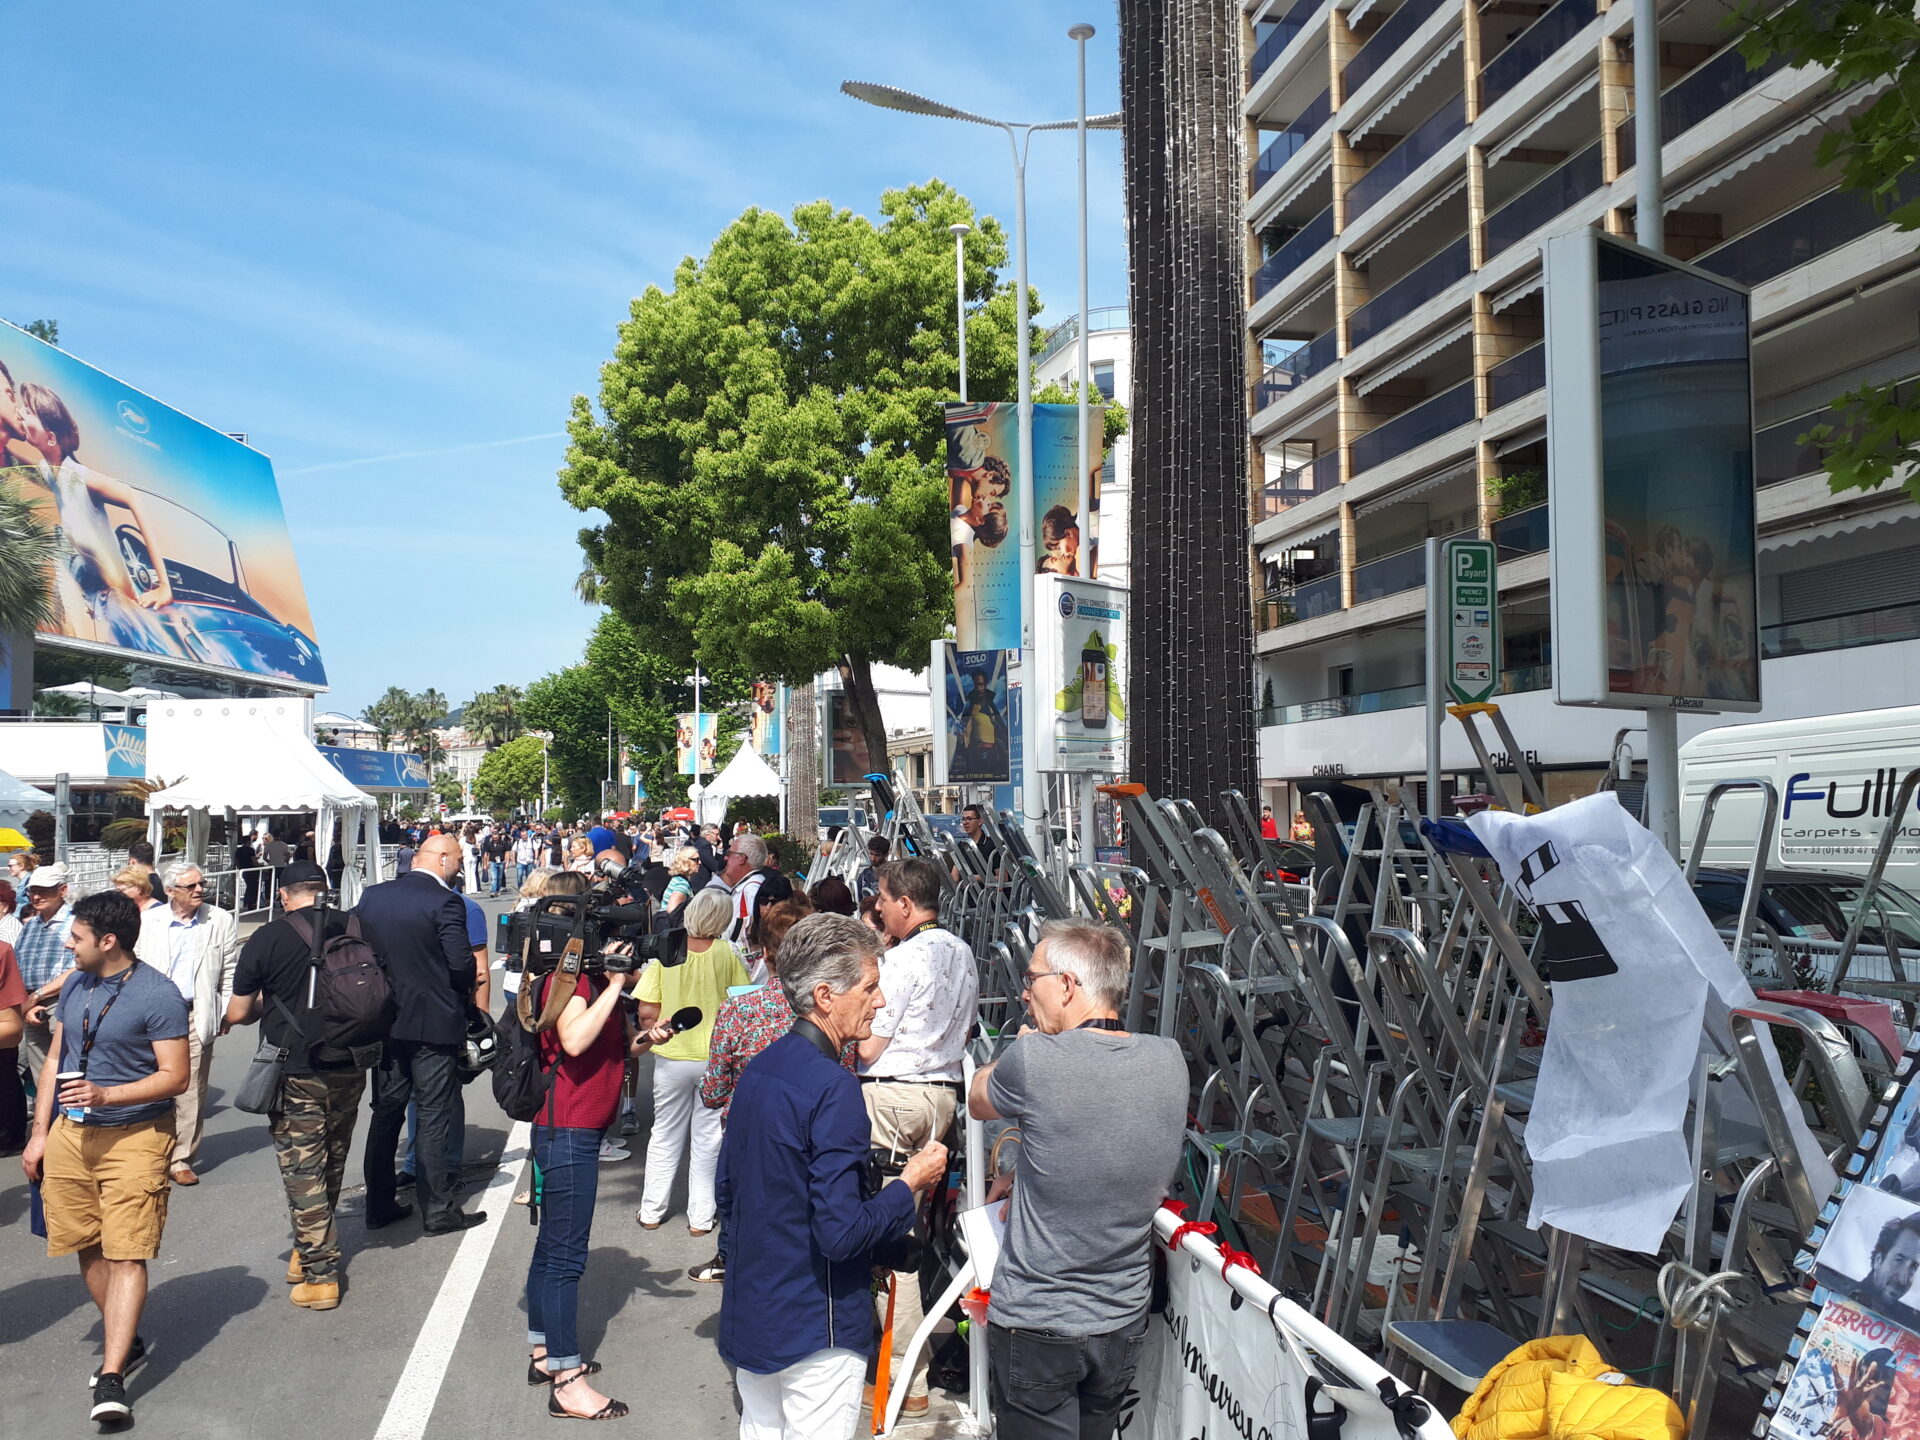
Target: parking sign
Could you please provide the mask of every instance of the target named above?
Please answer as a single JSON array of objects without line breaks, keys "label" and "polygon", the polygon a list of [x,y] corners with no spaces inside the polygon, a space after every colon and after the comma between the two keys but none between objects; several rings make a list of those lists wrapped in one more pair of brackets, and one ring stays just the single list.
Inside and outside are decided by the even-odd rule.
[{"label": "parking sign", "polygon": [[1444,581],[1444,610],[1447,636],[1442,676],[1445,688],[1455,703],[1468,704],[1487,701],[1497,689],[1499,670],[1499,643],[1495,546],[1491,541],[1459,539],[1446,541],[1441,552]]}]

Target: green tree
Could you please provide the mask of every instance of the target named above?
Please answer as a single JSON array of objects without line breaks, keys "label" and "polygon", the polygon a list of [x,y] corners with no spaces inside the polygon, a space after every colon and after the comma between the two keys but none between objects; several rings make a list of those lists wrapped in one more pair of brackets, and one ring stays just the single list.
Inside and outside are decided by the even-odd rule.
[{"label": "green tree", "polygon": [[478,802],[490,809],[503,809],[525,804],[536,804],[541,793],[543,770],[543,745],[537,737],[523,736],[503,743],[483,758],[474,779],[473,790]]},{"label": "green tree", "polygon": [[471,738],[484,745],[499,746],[516,738],[525,727],[518,713],[525,695],[519,686],[499,685],[473,696],[464,709],[461,723]]},{"label": "green tree", "polygon": [[830,666],[842,672],[876,763],[886,763],[886,736],[870,669],[878,661],[918,668],[951,614],[941,405],[957,386],[952,223],[974,225],[964,244],[970,384],[979,398],[1011,397],[1015,376],[1014,294],[996,276],[1008,253],[1001,227],[941,181],[884,194],[878,223],[823,201],[798,207],[789,220],[752,208],[723,231],[705,258],[683,260],[670,292],[651,287],[635,301],[602,374],[598,407],[576,396],[561,490],[577,508],[603,510],[606,522],[581,532],[588,566],[601,578],[597,594],[671,670],[690,664],[803,683]]},{"label": "green tree", "polygon": [[435,773],[431,785],[432,793],[443,804],[456,811],[462,806],[465,796],[464,786],[456,773],[450,770],[440,770]]},{"label": "green tree", "polygon": [[[1843,184],[1870,197],[1898,230],[1920,230],[1920,185],[1915,178],[1920,162],[1920,21],[1912,7],[1872,0],[1793,0],[1768,14],[1756,8],[1736,18],[1748,28],[1739,45],[1750,66],[1757,67],[1777,55],[1794,65],[1821,65],[1830,71],[1829,89],[1836,94],[1869,84],[1884,84],[1877,97],[1822,138],[1817,162],[1838,168]],[[1920,502],[1920,397],[1913,382],[1864,385],[1835,398],[1836,421],[1814,426],[1796,440],[1822,449],[1832,491],[1874,489],[1904,471],[1907,494]]]},{"label": "green tree", "polygon": [[377,700],[363,709],[359,718],[376,729],[381,748],[386,749],[402,734],[408,723],[410,695],[399,687],[389,687]]}]

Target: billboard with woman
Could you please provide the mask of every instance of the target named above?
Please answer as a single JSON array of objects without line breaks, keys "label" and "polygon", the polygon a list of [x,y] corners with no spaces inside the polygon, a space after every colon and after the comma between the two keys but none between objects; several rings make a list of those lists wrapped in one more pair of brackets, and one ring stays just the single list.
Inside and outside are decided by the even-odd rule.
[{"label": "billboard with woman", "polygon": [[49,577],[55,617],[40,639],[122,649],[135,658],[322,687],[327,682],[269,458],[9,325],[0,322],[0,484],[34,502],[43,522],[57,531],[59,546]]}]

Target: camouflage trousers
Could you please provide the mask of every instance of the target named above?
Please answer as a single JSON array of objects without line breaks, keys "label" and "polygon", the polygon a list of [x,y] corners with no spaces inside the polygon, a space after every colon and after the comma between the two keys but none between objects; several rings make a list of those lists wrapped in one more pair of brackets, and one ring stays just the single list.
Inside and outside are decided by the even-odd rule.
[{"label": "camouflage trousers", "polygon": [[340,1246],[334,1216],[366,1078],[362,1070],[343,1070],[285,1077],[281,1109],[270,1129],[289,1206],[295,1248],[308,1283],[326,1283],[338,1280]]}]

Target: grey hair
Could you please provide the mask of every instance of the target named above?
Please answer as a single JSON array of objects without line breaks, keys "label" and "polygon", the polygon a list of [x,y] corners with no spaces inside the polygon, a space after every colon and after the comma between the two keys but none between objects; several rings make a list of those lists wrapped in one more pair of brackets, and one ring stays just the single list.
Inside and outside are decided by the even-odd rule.
[{"label": "grey hair", "polygon": [[768,848],[763,838],[751,832],[735,836],[731,843],[741,851],[754,869],[764,868],[768,861]]},{"label": "grey hair", "polygon": [[880,951],[879,937],[869,925],[853,917],[821,912],[804,917],[789,930],[781,946],[776,977],[796,1017],[813,1014],[815,987],[824,982],[835,995],[844,994],[860,983],[866,962],[877,961]]},{"label": "grey hair", "polygon": [[188,861],[180,861],[168,867],[163,878],[164,887],[170,890],[180,883],[186,874],[191,873],[199,876],[204,879],[204,871],[201,866]]},{"label": "grey hair", "polygon": [[699,890],[687,903],[683,918],[684,928],[690,937],[716,939],[726,930],[732,919],[732,902],[729,894],[710,888]]},{"label": "grey hair", "polygon": [[1051,970],[1072,975],[1088,992],[1094,1002],[1104,1008],[1118,1009],[1126,997],[1132,973],[1127,939],[1121,931],[1111,926],[1084,920],[1050,920],[1041,927],[1040,942],[1048,944],[1048,959]]}]

